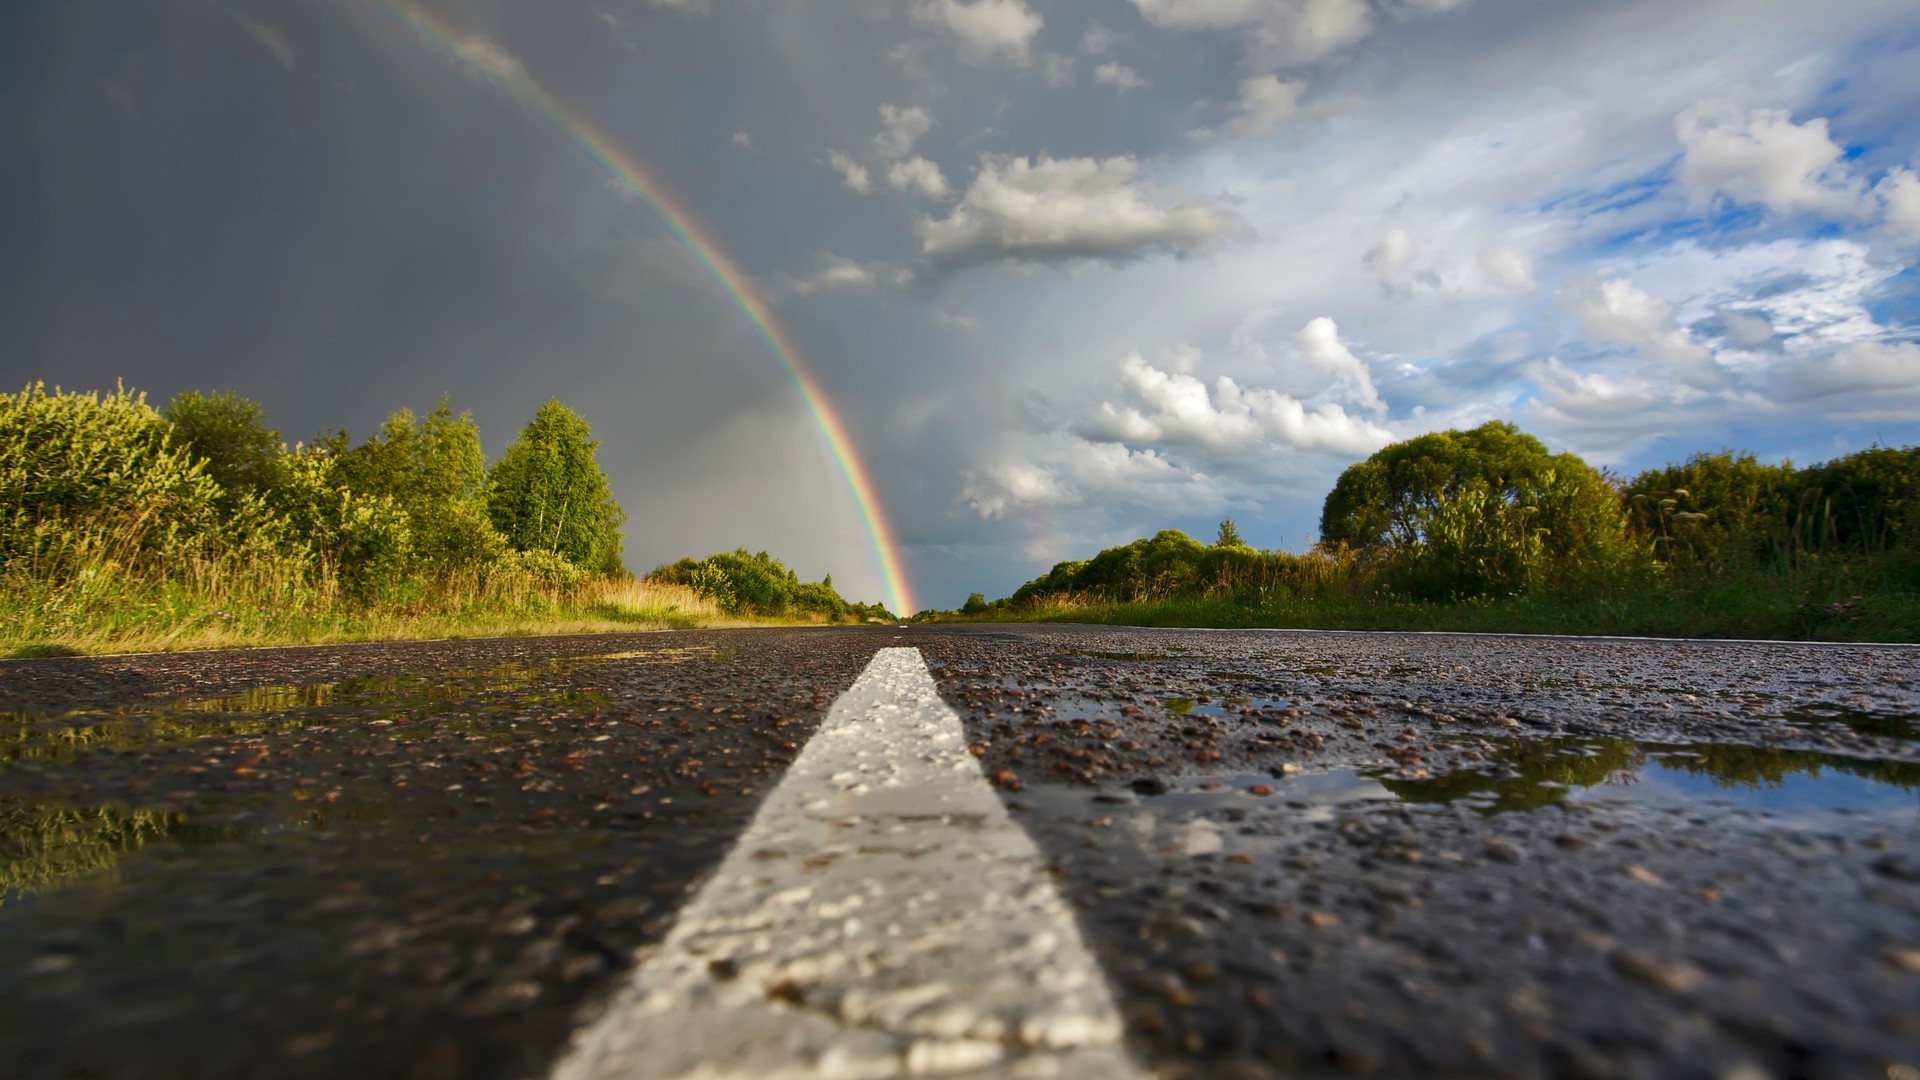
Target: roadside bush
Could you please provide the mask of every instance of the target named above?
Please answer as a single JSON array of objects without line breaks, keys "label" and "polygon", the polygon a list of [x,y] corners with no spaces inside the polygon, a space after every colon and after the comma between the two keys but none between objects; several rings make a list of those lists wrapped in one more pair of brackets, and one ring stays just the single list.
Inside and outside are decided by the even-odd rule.
[{"label": "roadside bush", "polygon": [[231,513],[247,497],[264,497],[283,482],[285,448],[279,433],[266,425],[262,405],[232,393],[205,393],[190,390],[176,395],[162,412],[171,429],[173,442],[199,461],[206,475],[221,488],[220,508]]},{"label": "roadside bush", "polygon": [[1429,600],[1512,594],[1545,587],[1583,589],[1632,567],[1638,553],[1628,537],[1618,495],[1602,475],[1572,453],[1550,454],[1542,443],[1509,424],[1493,422],[1471,430],[1438,432],[1391,445],[1344,471],[1324,504],[1321,524],[1322,544],[1345,546],[1364,558],[1377,562],[1392,592]]},{"label": "roadside bush", "polygon": [[110,394],[48,392],[38,382],[16,394],[0,396],[0,557],[43,555],[79,533],[110,532],[120,535],[128,552],[166,556],[215,532],[220,523],[220,489],[185,448],[172,443],[170,425],[140,395],[119,389]]}]

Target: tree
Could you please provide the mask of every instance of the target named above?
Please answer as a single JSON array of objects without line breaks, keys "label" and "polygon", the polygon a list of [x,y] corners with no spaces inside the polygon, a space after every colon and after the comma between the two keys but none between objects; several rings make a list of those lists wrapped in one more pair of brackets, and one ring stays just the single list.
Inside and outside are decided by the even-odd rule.
[{"label": "tree", "polygon": [[1230,518],[1221,520],[1217,536],[1213,546],[1217,548],[1240,548],[1251,547],[1242,538],[1237,529],[1237,524]]},{"label": "tree", "polygon": [[185,447],[193,457],[203,462],[206,475],[221,487],[219,506],[230,514],[245,496],[264,495],[284,482],[284,446],[279,433],[266,425],[262,405],[231,392],[204,393],[187,390],[176,395],[161,413],[172,426],[173,443]]},{"label": "tree", "polygon": [[978,614],[986,611],[989,606],[983,594],[977,592],[969,594],[960,611],[966,614]]},{"label": "tree", "polygon": [[516,550],[552,552],[589,571],[611,575],[621,573],[622,526],[626,517],[611,496],[609,481],[594,459],[598,444],[584,419],[556,399],[548,401],[487,473],[487,512],[493,524]]},{"label": "tree", "polygon": [[1490,422],[1472,430],[1437,432],[1390,445],[1344,471],[1323,506],[1321,542],[1379,556],[1390,565],[1394,587],[1423,598],[1436,599],[1515,592],[1537,585],[1573,586],[1597,579],[1632,555],[1619,497],[1600,473],[1571,453],[1551,454],[1542,443],[1507,423]]},{"label": "tree", "polygon": [[478,426],[468,411],[455,415],[445,394],[422,421],[407,407],[393,412],[376,435],[352,450],[338,449],[343,440],[321,443],[336,448],[336,477],[354,491],[373,498],[388,498],[407,515],[413,553],[431,569],[440,572],[482,564],[500,553],[506,545],[487,515],[486,497],[488,476]]}]

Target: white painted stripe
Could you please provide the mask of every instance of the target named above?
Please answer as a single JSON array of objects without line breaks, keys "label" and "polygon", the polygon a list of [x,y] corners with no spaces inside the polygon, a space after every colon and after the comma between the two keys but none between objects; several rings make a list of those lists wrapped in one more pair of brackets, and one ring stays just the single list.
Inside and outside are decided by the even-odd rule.
[{"label": "white painted stripe", "polygon": [[581,1031],[554,1073],[555,1080],[706,1078],[965,1076],[1130,1078],[1143,1076],[1121,1047],[1121,1027],[1110,992],[1027,834],[1012,821],[965,746],[960,718],[940,697],[917,648],[885,648],[840,699],[718,869],[595,1022]]}]

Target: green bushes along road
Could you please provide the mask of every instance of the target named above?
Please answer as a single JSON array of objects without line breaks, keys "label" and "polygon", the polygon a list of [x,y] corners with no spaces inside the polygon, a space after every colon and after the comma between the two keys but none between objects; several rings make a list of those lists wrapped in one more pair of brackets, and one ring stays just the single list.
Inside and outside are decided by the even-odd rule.
[{"label": "green bushes along road", "polygon": [[1920,448],[1874,447],[1813,466],[1766,465],[1739,451],[1704,454],[1624,480],[1604,475],[1570,453],[1555,454],[1508,423],[1490,423],[1472,430],[1434,433],[1394,444],[1345,470],[1324,503],[1319,544],[1306,554],[1254,550],[1228,520],[1211,546],[1174,529],[1056,567],[992,604],[976,594],[954,618],[1075,620],[1154,625],[1277,626],[1892,640],[1920,640]]}]

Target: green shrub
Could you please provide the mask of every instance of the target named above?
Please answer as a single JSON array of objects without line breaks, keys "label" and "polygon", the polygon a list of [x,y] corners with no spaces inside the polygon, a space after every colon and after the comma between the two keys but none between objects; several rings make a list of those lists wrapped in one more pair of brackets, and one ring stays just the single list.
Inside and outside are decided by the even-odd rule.
[{"label": "green shrub", "polygon": [[140,395],[119,389],[110,394],[48,392],[38,382],[15,395],[0,395],[0,558],[36,554],[62,534],[107,529],[133,537],[135,550],[163,555],[215,532],[220,524],[220,489],[186,449],[171,442],[171,427]]},{"label": "green shrub", "polygon": [[611,496],[610,485],[594,458],[598,444],[585,420],[555,399],[547,402],[488,472],[486,503],[489,519],[510,545],[520,551],[550,551],[598,574],[623,573],[621,561],[623,513]]},{"label": "green shrub", "polygon": [[231,512],[248,496],[265,496],[282,483],[285,451],[280,434],[267,426],[261,405],[232,393],[206,393],[187,391],[175,396],[162,413],[171,426],[173,442],[201,461],[204,471],[221,489],[221,509]]}]

